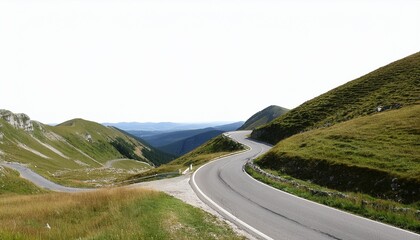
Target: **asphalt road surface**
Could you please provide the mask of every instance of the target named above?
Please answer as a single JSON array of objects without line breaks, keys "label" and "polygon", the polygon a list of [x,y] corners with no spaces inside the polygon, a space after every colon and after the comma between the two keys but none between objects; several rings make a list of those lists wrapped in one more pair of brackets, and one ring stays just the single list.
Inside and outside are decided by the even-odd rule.
[{"label": "asphalt road surface", "polygon": [[191,180],[192,186],[200,198],[221,214],[258,238],[265,239],[334,239],[353,240],[357,239],[370,240],[420,240],[420,235],[387,225],[360,217],[297,197],[270,187],[255,180],[243,171],[243,167],[247,160],[254,158],[270,149],[269,145],[253,141],[246,138],[250,131],[240,131],[227,133],[231,138],[250,147],[250,150],[237,155],[230,156],[204,165],[195,172]]}]

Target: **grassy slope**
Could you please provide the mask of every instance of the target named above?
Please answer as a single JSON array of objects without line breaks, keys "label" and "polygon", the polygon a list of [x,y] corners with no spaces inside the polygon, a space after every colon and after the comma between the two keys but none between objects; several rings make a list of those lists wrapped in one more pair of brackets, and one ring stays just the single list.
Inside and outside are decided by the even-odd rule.
[{"label": "grassy slope", "polygon": [[420,52],[400,60],[378,69],[368,74],[341,86],[326,93],[305,103],[276,119],[267,125],[257,128],[253,132],[251,137],[274,144],[283,139],[303,131],[320,127],[331,125],[358,117],[375,113],[378,106],[395,107],[399,105],[406,106],[419,102],[420,98]]},{"label": "grassy slope", "polygon": [[142,150],[142,155],[148,159],[152,161],[155,166],[158,166],[162,164],[167,163],[175,159],[176,157],[170,154],[164,152],[152,146],[147,142],[143,139],[133,134],[133,131],[128,132],[117,128],[116,129],[124,134],[129,136],[135,139],[143,145],[145,146]]},{"label": "grassy slope", "polygon": [[273,105],[272,105],[260,111],[249,118],[238,130],[252,130],[256,128],[264,125],[268,123],[289,111],[288,109]]},{"label": "grassy slope", "polygon": [[[111,127],[104,127],[103,125],[93,122],[80,119],[75,119],[63,123],[57,126],[52,128],[53,131],[62,136],[70,143],[96,160],[102,163],[106,162],[108,160],[124,157],[110,142],[115,139],[120,138],[129,143],[135,146],[136,155],[140,160],[147,161],[143,156],[142,158],[141,150],[143,146],[135,140],[125,135],[119,131]],[[92,141],[87,141],[86,138],[87,134],[91,136]]]},{"label": "grassy slope", "polygon": [[239,151],[245,148],[240,144],[223,135],[219,135],[189,153],[166,164],[160,166],[147,172],[142,173],[132,177],[131,179],[134,179],[156,174],[170,172],[177,172],[179,169],[184,170],[189,167],[190,164],[193,164],[193,167],[196,168],[216,158],[233,152]]},{"label": "grassy slope", "polygon": [[149,165],[143,162],[138,161],[129,159],[125,159],[123,160],[114,162],[113,164],[112,162],[112,167],[122,169],[129,170],[136,169],[140,169],[149,170],[153,168],[149,166]]},{"label": "grassy slope", "polygon": [[272,150],[257,161],[261,167],[271,169],[300,179],[309,180],[324,186],[346,191],[364,192],[382,198],[388,198],[404,202],[415,202],[420,201],[420,196],[418,192],[420,184],[420,104],[359,118],[332,126],[327,128],[314,130],[295,135],[278,143]]},{"label": "grassy slope", "polygon": [[[3,136],[0,146],[0,151],[3,152],[2,159],[9,161],[25,163],[31,168],[45,177],[62,184],[74,186],[95,186],[112,183],[117,178],[127,178],[131,173],[119,171],[122,169],[103,169],[102,166],[107,161],[126,157],[110,143],[116,139],[121,139],[124,143],[132,146],[132,153],[139,159],[146,161],[141,152],[143,145],[134,139],[125,135],[113,128],[108,128],[96,123],[78,119],[72,120],[55,127],[44,125],[40,123],[34,122],[34,131],[29,133],[21,129],[17,129],[13,127],[4,120],[0,118],[1,132]],[[19,144],[24,145],[33,150],[32,151],[23,149]],[[86,139],[87,135],[91,135],[91,142]],[[100,183],[89,180],[99,180]]]},{"label": "grassy slope", "polygon": [[[116,239],[239,239],[228,226],[209,214],[197,208],[192,207],[166,194],[144,190],[126,189],[111,189],[85,193],[70,194],[62,193],[54,193],[31,196],[18,196],[0,197],[0,239]],[[47,222],[51,229],[46,228]]]}]

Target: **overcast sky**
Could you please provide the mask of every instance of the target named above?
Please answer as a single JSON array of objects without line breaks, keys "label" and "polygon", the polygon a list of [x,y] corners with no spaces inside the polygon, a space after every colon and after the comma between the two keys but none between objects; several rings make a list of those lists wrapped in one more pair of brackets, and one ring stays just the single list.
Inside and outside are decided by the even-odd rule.
[{"label": "overcast sky", "polygon": [[78,117],[100,122],[144,121],[200,122],[245,120],[256,112],[270,105],[292,108],[335,87],[420,50],[420,1],[399,1],[337,0],[333,1],[231,0],[70,0],[0,0],[0,108],[28,114],[31,118],[46,123],[57,123]]}]

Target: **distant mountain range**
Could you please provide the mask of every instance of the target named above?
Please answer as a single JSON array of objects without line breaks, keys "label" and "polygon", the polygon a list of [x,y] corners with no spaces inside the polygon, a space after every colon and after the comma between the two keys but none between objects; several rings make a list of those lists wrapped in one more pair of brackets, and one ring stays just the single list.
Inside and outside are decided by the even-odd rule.
[{"label": "distant mountain range", "polygon": [[185,123],[163,122],[156,122],[158,123],[150,122],[120,122],[118,123],[102,123],[103,125],[116,127],[122,130],[127,131],[134,131],[157,132],[169,132],[187,130],[201,129],[205,128],[214,127],[232,124],[237,126],[238,122],[219,122],[197,123]]},{"label": "distant mountain range", "polygon": [[256,128],[264,125],[270,122],[280,116],[288,112],[290,110],[285,108],[274,105],[272,105],[258,112],[249,118],[238,130],[252,130]]},{"label": "distant mountain range", "polygon": [[213,138],[224,133],[224,131],[216,130],[211,130],[183,139],[180,140],[160,147],[159,149],[162,151],[173,154],[177,156],[181,156],[191,151]]},{"label": "distant mountain range", "polygon": [[237,122],[228,124],[216,126],[208,128],[189,130],[166,132],[158,132],[136,131],[126,131],[132,135],[142,139],[152,146],[160,150],[165,152],[176,156],[180,156],[187,153],[216,136],[228,131],[232,131],[237,129],[242,126],[243,122]]}]

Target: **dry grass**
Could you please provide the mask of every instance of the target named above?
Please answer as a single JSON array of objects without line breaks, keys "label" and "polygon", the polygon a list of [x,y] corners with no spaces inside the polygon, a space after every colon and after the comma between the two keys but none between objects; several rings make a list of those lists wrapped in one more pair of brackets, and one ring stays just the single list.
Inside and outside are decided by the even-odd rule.
[{"label": "dry grass", "polygon": [[228,226],[220,223],[210,215],[202,211],[165,194],[148,190],[119,188],[115,188],[75,194],[63,193],[55,193],[27,196],[9,196],[0,198],[0,239],[143,239],[239,239]]},{"label": "dry grass", "polygon": [[[117,217],[120,214],[119,207],[130,203],[135,200],[156,196],[158,193],[142,190],[112,189],[114,190],[102,190],[91,193],[81,193],[75,194],[59,193],[31,196],[17,196],[0,199],[0,213],[1,231],[23,236],[45,238],[63,236],[61,239],[75,238],[92,234],[112,223],[110,220]],[[50,231],[46,226],[47,222],[51,227]]]}]

